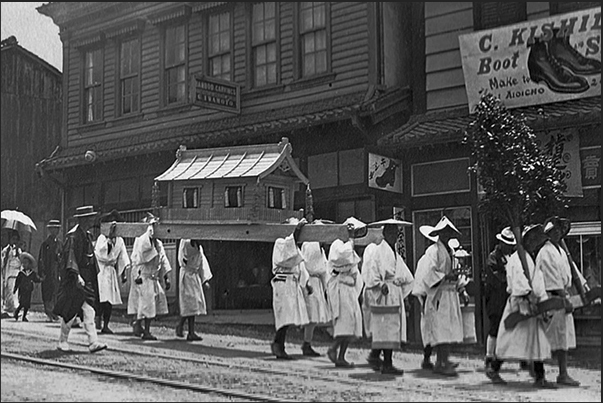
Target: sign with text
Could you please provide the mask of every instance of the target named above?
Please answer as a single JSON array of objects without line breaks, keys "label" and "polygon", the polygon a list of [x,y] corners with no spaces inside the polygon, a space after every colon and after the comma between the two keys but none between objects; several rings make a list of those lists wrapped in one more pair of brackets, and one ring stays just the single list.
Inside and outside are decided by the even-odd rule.
[{"label": "sign with text", "polygon": [[589,9],[467,34],[459,36],[459,42],[464,76],[470,111],[472,113],[484,93],[490,93],[499,98],[507,108],[549,103],[601,95],[600,79],[601,75],[601,7]]},{"label": "sign with text", "polygon": [[564,195],[567,197],[583,197],[582,179],[580,159],[579,136],[577,129],[571,129],[569,130],[555,130],[537,133],[537,142],[541,149],[547,154],[551,155],[556,166],[559,169],[564,173],[564,178],[567,188]]},{"label": "sign with text", "polygon": [[374,188],[391,192],[402,193],[402,173],[401,162],[398,160],[369,153],[368,158],[368,185],[370,188]]},{"label": "sign with text", "polygon": [[193,95],[193,104],[207,108],[220,110],[235,113],[240,113],[240,85],[226,81],[204,76],[193,76],[193,89],[191,92]]},{"label": "sign with text", "polygon": [[582,179],[582,185],[586,188],[601,188],[601,147],[590,147],[580,150],[581,157]]}]

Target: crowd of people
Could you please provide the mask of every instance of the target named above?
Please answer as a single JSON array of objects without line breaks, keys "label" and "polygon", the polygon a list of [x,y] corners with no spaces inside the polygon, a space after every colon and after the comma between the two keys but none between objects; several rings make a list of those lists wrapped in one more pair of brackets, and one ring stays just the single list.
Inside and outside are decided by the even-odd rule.
[{"label": "crowd of people", "polygon": [[[299,326],[304,332],[302,355],[313,357],[322,355],[312,347],[314,332],[318,326],[327,326],[334,340],[325,355],[337,367],[349,368],[356,365],[345,358],[352,341],[365,337],[372,343],[366,361],[372,369],[388,375],[403,375],[404,371],[393,364],[393,352],[401,349],[407,341],[407,302],[412,294],[420,303],[420,331],[424,348],[422,368],[442,376],[458,376],[457,365],[449,358],[455,346],[475,337],[463,316],[462,305],[468,303],[468,279],[458,269],[461,257],[469,256],[456,241],[462,234],[445,215],[434,226],[422,225],[419,232],[431,243],[417,261],[416,271],[411,270],[396,245],[402,227],[408,223],[386,220],[380,224],[381,238],[363,248],[356,247],[354,237],[327,245],[317,242],[299,242],[299,235],[307,220],[298,220],[294,233],[275,241],[272,258],[272,281],[275,333],[270,352],[278,359],[292,360],[285,347],[288,329]],[[113,334],[109,326],[114,305],[123,304],[119,285],[130,281],[126,312],[133,317],[133,334],[143,340],[158,340],[151,332],[152,320],[168,313],[166,291],[171,288],[169,277],[172,268],[162,243],[155,235],[158,218],[149,213],[145,220],[148,226],[144,234],[136,238],[129,257],[123,239],[116,235],[116,223],[123,220],[116,211],[101,216],[91,205],[75,209],[76,225],[68,231],[63,242],[57,237],[61,222],[52,219],[47,223],[48,237],[40,247],[38,260],[20,247],[18,232],[14,231],[7,246],[2,251],[2,315],[26,322],[34,285],[41,282],[44,311],[49,322],[61,322],[57,348],[62,351],[70,351],[68,339],[71,328],[80,323],[88,338],[89,351],[93,353],[106,349],[107,345],[99,341],[97,333]],[[504,362],[515,361],[532,374],[536,388],[557,388],[545,378],[544,361],[556,357],[559,369],[557,385],[580,386],[568,373],[567,352],[577,346],[571,306],[543,308],[545,301],[568,298],[572,282],[572,263],[562,241],[569,231],[569,220],[553,216],[541,224],[531,224],[522,229],[520,246],[511,227],[504,228],[496,236],[498,243],[488,257],[484,277],[485,307],[488,319],[485,359],[486,376],[495,384],[505,384],[499,372]],[[195,331],[195,316],[207,314],[206,293],[213,275],[200,240],[183,239],[177,251],[179,320],[175,335],[182,338],[187,324],[187,341],[203,340]],[[108,235],[101,234],[95,241],[89,230],[101,222],[110,222]],[[367,225],[353,218],[346,220],[351,234]],[[521,319],[511,324],[510,318],[518,315]],[[431,361],[432,350],[436,355],[435,365]]]}]

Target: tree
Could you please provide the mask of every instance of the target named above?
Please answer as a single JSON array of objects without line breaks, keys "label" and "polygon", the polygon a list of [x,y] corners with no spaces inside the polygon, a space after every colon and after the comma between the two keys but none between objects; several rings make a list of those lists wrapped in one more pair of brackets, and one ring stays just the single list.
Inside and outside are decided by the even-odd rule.
[{"label": "tree", "polygon": [[524,116],[515,116],[506,109],[499,99],[490,94],[484,94],[475,109],[472,119],[465,132],[464,143],[469,145],[474,163],[469,169],[477,175],[478,180],[486,195],[480,200],[480,210],[500,219],[511,227],[516,238],[520,257],[524,270],[527,270],[521,234],[523,225],[535,222],[541,222],[547,217],[558,214],[566,207],[567,202],[563,194],[566,189],[563,172],[556,167],[551,156],[542,151],[538,146],[536,137],[533,131],[527,124]]}]

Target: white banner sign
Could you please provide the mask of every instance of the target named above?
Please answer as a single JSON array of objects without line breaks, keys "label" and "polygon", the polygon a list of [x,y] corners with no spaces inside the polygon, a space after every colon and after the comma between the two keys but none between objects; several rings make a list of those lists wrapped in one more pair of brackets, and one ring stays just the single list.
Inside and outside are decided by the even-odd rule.
[{"label": "white banner sign", "polygon": [[390,158],[369,153],[368,164],[369,162],[368,173],[368,186],[371,188],[375,188],[391,192],[402,193],[402,170],[400,161],[395,159]]},{"label": "white banner sign", "polygon": [[538,20],[528,21],[513,25],[461,35],[459,39],[463,70],[470,111],[473,112],[483,93],[490,93],[501,99],[507,108],[549,103],[601,95],[600,79],[601,75],[601,7],[553,16]]}]

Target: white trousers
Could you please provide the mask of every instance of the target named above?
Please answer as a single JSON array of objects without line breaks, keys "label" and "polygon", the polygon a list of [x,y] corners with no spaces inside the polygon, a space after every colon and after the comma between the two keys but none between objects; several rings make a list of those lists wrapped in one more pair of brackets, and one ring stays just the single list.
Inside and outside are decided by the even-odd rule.
[{"label": "white trousers", "polygon": [[[94,321],[95,315],[95,309],[86,302],[84,302],[82,306],[83,316],[83,320],[82,325],[88,337],[88,344],[91,345],[97,342],[98,338],[96,329]],[[73,324],[76,321],[77,317],[76,315],[73,319],[66,323],[62,317],[60,318],[61,330],[60,334],[59,343],[66,343],[68,339],[71,328]]]}]

